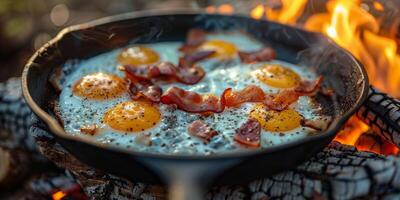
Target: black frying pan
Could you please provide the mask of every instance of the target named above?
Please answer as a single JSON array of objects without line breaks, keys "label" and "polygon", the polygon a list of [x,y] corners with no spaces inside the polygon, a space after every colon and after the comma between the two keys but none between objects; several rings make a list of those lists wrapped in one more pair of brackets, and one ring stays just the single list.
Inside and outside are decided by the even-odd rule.
[{"label": "black frying pan", "polygon": [[[24,96],[27,102],[34,112],[46,126],[48,131],[68,150],[80,160],[92,166],[113,174],[133,180],[152,183],[161,181],[168,185],[171,199],[201,199],[205,186],[216,180],[220,184],[229,184],[246,181],[276,173],[293,167],[301,163],[320,150],[330,142],[346,121],[360,107],[367,96],[368,90],[368,82],[366,72],[353,56],[326,38],[319,34],[308,32],[295,28],[263,20],[256,20],[242,16],[229,16],[199,13],[190,11],[154,12],[147,11],[115,16],[76,26],[65,29],[56,37],[38,51],[30,60],[26,66],[22,76],[22,82]],[[335,95],[330,98],[322,96],[317,96],[317,100],[321,103],[326,114],[333,116],[334,120],[326,131],[291,143],[265,149],[239,153],[229,153],[221,155],[201,156],[195,156],[161,155],[137,152],[102,146],[92,141],[76,137],[66,134],[48,106],[48,102],[58,98],[57,93],[50,85],[48,80],[53,68],[57,67],[69,59],[77,59],[86,58],[132,42],[148,43],[162,41],[183,41],[188,30],[195,27],[212,31],[227,30],[244,30],[258,39],[273,47],[277,51],[278,59],[297,64],[308,66],[317,73],[325,76],[323,85],[334,89]]]}]

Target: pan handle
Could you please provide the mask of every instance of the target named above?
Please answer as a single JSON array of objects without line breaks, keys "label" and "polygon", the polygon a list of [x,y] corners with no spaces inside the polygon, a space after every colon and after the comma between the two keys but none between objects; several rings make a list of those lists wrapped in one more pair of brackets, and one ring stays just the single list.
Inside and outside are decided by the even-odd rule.
[{"label": "pan handle", "polygon": [[235,159],[230,160],[210,160],[171,160],[143,160],[142,162],[147,166],[159,174],[159,175],[167,185],[168,191],[168,200],[200,200],[205,199],[205,194],[207,191],[207,187],[211,184],[214,179],[226,169],[239,163],[239,160]]},{"label": "pan handle", "polygon": [[386,94],[381,92],[377,89],[370,85],[368,96],[366,100],[360,108],[357,113],[358,118],[359,118],[367,124],[368,124],[373,131],[381,136],[398,147],[400,147],[400,101]]},{"label": "pan handle", "polygon": [[[205,173],[193,173],[192,169],[184,168],[178,170],[170,170],[172,173],[167,176],[168,186],[168,200],[188,200],[190,199],[195,200],[200,200],[204,199],[204,197],[206,190],[207,184],[199,175]],[[197,167],[196,171],[197,170],[203,170]]]}]

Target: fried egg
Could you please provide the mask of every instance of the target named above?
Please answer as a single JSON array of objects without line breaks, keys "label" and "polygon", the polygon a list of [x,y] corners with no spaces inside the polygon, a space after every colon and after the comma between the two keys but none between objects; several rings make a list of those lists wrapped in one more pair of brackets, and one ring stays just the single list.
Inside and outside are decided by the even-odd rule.
[{"label": "fried egg", "polygon": [[210,57],[212,58],[206,60],[199,63],[203,68],[208,70],[212,70],[221,66],[229,66],[241,63],[238,56],[238,51],[248,51],[246,52],[255,51],[260,49],[265,46],[259,41],[251,37],[244,33],[238,32],[227,32],[222,34],[220,33],[215,33],[207,34],[206,39],[204,43],[200,45],[199,50],[212,50],[216,52]]},{"label": "fried egg", "polygon": [[122,65],[128,65],[139,66],[152,64],[156,63],[160,60],[160,56],[159,55],[156,51],[151,48],[141,45],[135,45],[128,47],[121,51],[118,56],[118,62]]},{"label": "fried egg", "polygon": [[159,112],[158,108],[150,103],[142,101],[127,101],[118,104],[111,108],[106,111],[103,117],[104,123],[116,130],[120,131],[131,132],[135,132],[144,131],[156,125],[160,120],[161,113]]},{"label": "fried egg", "polygon": [[282,88],[291,88],[295,87],[300,83],[301,79],[301,77],[295,72],[289,68],[283,66],[278,64],[268,64],[253,72],[259,80],[268,85],[273,87]]},{"label": "fried egg", "polygon": [[84,98],[95,100],[105,100],[118,97],[127,91],[127,83],[121,78],[115,75],[99,72],[99,73],[90,74],[83,77],[76,82],[73,87],[72,91],[74,95]]},{"label": "fried egg", "polygon": [[[177,64],[181,54],[178,50],[182,42],[163,42],[150,44],[131,45],[95,56],[86,60],[70,61],[64,64],[63,68],[68,69],[62,83],[63,88],[59,100],[61,118],[66,132],[81,137],[89,137],[102,144],[131,149],[135,151],[170,154],[196,154],[203,155],[233,151],[246,150],[234,141],[235,130],[250,118],[254,119],[260,122],[262,128],[261,135],[261,148],[267,148],[303,138],[310,134],[315,130],[300,126],[301,118],[313,119],[321,117],[320,112],[321,108],[311,97],[302,97],[288,109],[280,112],[267,110],[264,106],[256,103],[245,103],[238,107],[225,109],[225,111],[207,116],[190,113],[177,109],[173,106],[132,100],[124,81],[124,74],[118,70],[118,66],[127,64],[138,66],[156,63],[162,61],[167,61]],[[242,33],[225,33],[207,35],[207,40],[199,48],[216,51],[211,58],[198,63],[206,72],[206,76],[198,83],[194,85],[187,85],[179,83],[170,83],[160,85],[164,91],[173,86],[203,94],[213,94],[219,97],[227,87],[238,91],[249,85],[257,85],[265,92],[277,92],[281,89],[295,87],[301,79],[313,79],[317,76],[306,68],[280,61],[276,61],[247,64],[241,63],[237,55],[238,51],[254,51],[263,47],[262,43]],[[192,121],[202,120],[219,133],[208,144],[187,132],[187,127]],[[94,124],[97,130],[95,135],[87,135],[80,129]]]}]

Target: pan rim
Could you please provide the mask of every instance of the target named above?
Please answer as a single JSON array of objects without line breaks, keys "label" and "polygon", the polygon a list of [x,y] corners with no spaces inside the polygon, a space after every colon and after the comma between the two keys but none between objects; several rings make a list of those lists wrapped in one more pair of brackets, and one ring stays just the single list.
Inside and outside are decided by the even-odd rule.
[{"label": "pan rim", "polygon": [[[113,152],[127,154],[132,156],[171,160],[187,160],[206,161],[218,159],[235,159],[246,158],[260,155],[269,154],[298,146],[305,143],[316,141],[323,138],[333,137],[345,123],[361,106],[368,96],[368,89],[369,83],[365,68],[346,50],[340,47],[328,38],[327,39],[331,44],[340,49],[354,62],[361,73],[361,79],[363,83],[361,87],[361,93],[351,108],[338,119],[333,121],[326,131],[287,143],[263,149],[257,149],[238,152],[228,152],[210,155],[182,154],[167,154],[144,152],[135,151],[109,145],[105,146],[89,138],[74,136],[66,133],[57,120],[41,108],[33,99],[29,91],[28,80],[29,73],[31,68],[36,65],[35,60],[50,47],[57,44],[68,33],[83,29],[120,21],[144,17],[168,15],[197,15],[201,14],[210,15],[206,13],[194,10],[182,9],[176,9],[172,10],[151,10],[139,11],[110,16],[85,23],[71,26],[63,29],[51,40],[34,53],[25,66],[21,77],[23,96],[26,102],[33,112],[48,126],[49,130],[54,136],[62,138],[66,140],[84,143],[94,147]],[[249,18],[248,16],[235,14],[234,16]],[[212,14],[217,16],[218,14]],[[295,29],[302,30],[297,28]]]}]

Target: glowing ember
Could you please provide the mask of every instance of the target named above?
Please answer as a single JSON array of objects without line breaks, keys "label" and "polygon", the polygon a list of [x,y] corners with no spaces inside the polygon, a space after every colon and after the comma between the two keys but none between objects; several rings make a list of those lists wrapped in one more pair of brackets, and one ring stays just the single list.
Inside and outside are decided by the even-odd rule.
[{"label": "glowing ember", "polygon": [[55,200],[62,200],[66,195],[66,193],[62,191],[59,191],[52,194],[52,199]]},{"label": "glowing ember", "polygon": [[384,140],[380,140],[382,139],[377,135],[376,134],[367,132],[367,133],[362,134],[358,139],[355,145],[359,151],[368,151],[376,153],[380,153],[386,155],[395,155],[397,154],[399,150],[395,146]]},{"label": "glowing ember", "polygon": [[378,2],[374,2],[373,5],[376,10],[380,11],[384,11],[384,8],[382,4]]},{"label": "glowing ember", "polygon": [[356,116],[352,116],[348,121],[344,127],[343,127],[342,131],[338,133],[335,139],[337,141],[341,143],[352,145],[356,145],[355,144],[360,136],[362,134],[366,132],[369,128],[366,124],[359,120]]}]

